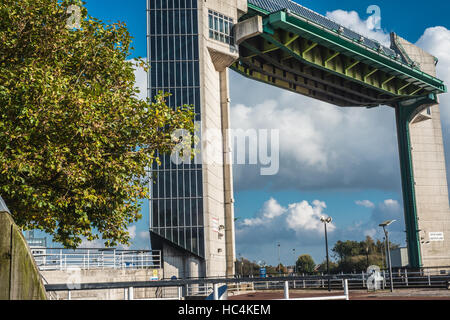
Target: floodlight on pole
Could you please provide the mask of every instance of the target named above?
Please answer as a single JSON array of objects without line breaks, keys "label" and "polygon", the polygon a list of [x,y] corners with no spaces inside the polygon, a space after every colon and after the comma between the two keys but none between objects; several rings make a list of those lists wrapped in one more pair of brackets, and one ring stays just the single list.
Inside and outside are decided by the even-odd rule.
[{"label": "floodlight on pole", "polygon": [[382,227],[385,234],[386,243],[387,253],[388,265],[389,269],[390,287],[391,292],[393,292],[393,285],[392,272],[392,268],[390,252],[390,245],[388,233],[386,227],[390,225],[397,220],[388,220],[378,225],[381,227]]},{"label": "floodlight on pole", "polygon": [[327,229],[327,224],[332,222],[332,218],[331,217],[327,217],[321,216],[320,220],[323,224],[324,222],[325,235],[326,253],[327,267],[328,285],[328,291],[331,291],[331,287],[329,269],[329,252],[328,248]]}]

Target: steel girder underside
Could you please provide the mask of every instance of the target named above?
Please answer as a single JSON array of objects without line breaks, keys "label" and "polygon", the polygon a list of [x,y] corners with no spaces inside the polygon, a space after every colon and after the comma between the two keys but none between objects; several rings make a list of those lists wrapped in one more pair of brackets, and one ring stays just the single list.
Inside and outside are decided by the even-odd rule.
[{"label": "steel girder underside", "polygon": [[249,13],[241,18],[241,21],[258,14],[263,17],[263,33],[239,43],[240,59],[230,67],[244,76],[326,102],[343,107],[355,106],[373,107],[381,105],[394,105],[398,102],[424,96],[446,92],[446,88],[442,81],[400,61],[398,57],[389,57],[364,46],[356,41],[345,38],[338,31],[334,32],[294,14],[287,10],[269,13],[249,3]]}]

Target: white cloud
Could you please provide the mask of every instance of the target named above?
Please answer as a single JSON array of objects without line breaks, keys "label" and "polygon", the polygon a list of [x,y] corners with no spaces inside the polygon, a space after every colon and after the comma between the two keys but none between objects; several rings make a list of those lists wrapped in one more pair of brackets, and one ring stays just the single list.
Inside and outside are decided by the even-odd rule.
[{"label": "white cloud", "polygon": [[[231,73],[231,92],[233,99],[241,103],[231,106],[231,124],[233,129],[279,129],[280,148],[279,171],[277,175],[268,177],[261,176],[258,166],[238,165],[233,166],[236,190],[265,188],[269,185],[272,190],[295,189],[305,190],[333,188],[373,188],[400,189],[400,183],[394,113],[389,107],[367,110],[363,108],[340,108],[332,105],[243,78],[235,73]],[[253,101],[248,98],[248,91],[252,92]]]},{"label": "white cloud", "polygon": [[[258,211],[254,217],[246,219],[236,224],[236,243],[240,246],[245,246],[256,243],[261,246],[270,244],[279,241],[290,239],[290,241],[300,241],[303,243],[315,244],[320,240],[323,235],[323,223],[319,220],[323,216],[328,217],[324,212],[326,208],[326,203],[316,200],[311,203],[304,201],[290,204],[286,207],[282,206],[273,198],[263,204],[262,208]],[[331,222],[328,226],[328,230],[332,232],[337,228]]]},{"label": "white cloud", "polygon": [[372,201],[366,200],[358,200],[354,202],[359,206],[362,206],[368,208],[373,208],[375,207],[374,203],[370,202]]},{"label": "white cloud", "polygon": [[385,46],[390,47],[390,35],[382,30],[380,29],[374,29],[375,23],[379,21],[374,20],[373,15],[366,20],[362,20],[357,12],[353,11],[336,10],[331,12],[327,12],[326,16],[332,20],[370,39],[376,40]]},{"label": "white cloud", "polygon": [[[310,205],[307,201],[303,201],[299,203],[290,204],[288,208],[289,213],[286,221],[289,228],[296,231],[299,234],[306,230],[318,231],[322,232],[323,224],[320,220],[321,217],[324,216],[323,211],[326,207],[326,203],[316,200]],[[335,227],[331,222],[328,226],[328,230],[331,231],[335,230]]]}]

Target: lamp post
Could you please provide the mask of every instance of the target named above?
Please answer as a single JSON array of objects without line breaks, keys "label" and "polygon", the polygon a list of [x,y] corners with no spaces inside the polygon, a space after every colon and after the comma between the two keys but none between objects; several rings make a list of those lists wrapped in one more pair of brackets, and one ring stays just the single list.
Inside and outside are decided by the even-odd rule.
[{"label": "lamp post", "polygon": [[279,274],[281,274],[281,262],[280,258],[281,260],[280,255],[280,243],[277,244],[278,250],[278,262],[279,262],[278,266],[279,270]]},{"label": "lamp post", "polygon": [[327,229],[327,224],[332,222],[332,218],[330,217],[326,218],[322,216],[320,220],[323,224],[324,222],[325,235],[326,253],[327,267],[328,285],[328,289],[329,293],[331,291],[331,287],[329,269],[329,252],[328,248]]},{"label": "lamp post", "polygon": [[367,244],[366,251],[366,270],[369,266],[369,248]]},{"label": "lamp post", "polygon": [[390,251],[390,246],[388,232],[386,228],[388,226],[397,220],[389,220],[380,224],[379,226],[382,227],[385,235],[387,252],[387,256],[389,271],[390,284],[390,288],[391,292],[393,292],[393,288],[392,269]]},{"label": "lamp post", "polygon": [[295,248],[293,249],[294,261],[294,265],[293,272],[294,270],[294,275],[295,277],[296,269],[296,261]]}]

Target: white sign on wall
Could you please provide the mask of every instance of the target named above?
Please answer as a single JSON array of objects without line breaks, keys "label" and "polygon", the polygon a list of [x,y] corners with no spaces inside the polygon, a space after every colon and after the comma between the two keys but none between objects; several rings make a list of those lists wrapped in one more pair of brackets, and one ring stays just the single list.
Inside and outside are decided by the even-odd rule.
[{"label": "white sign on wall", "polygon": [[444,241],[444,233],[442,232],[429,232],[429,241]]}]

